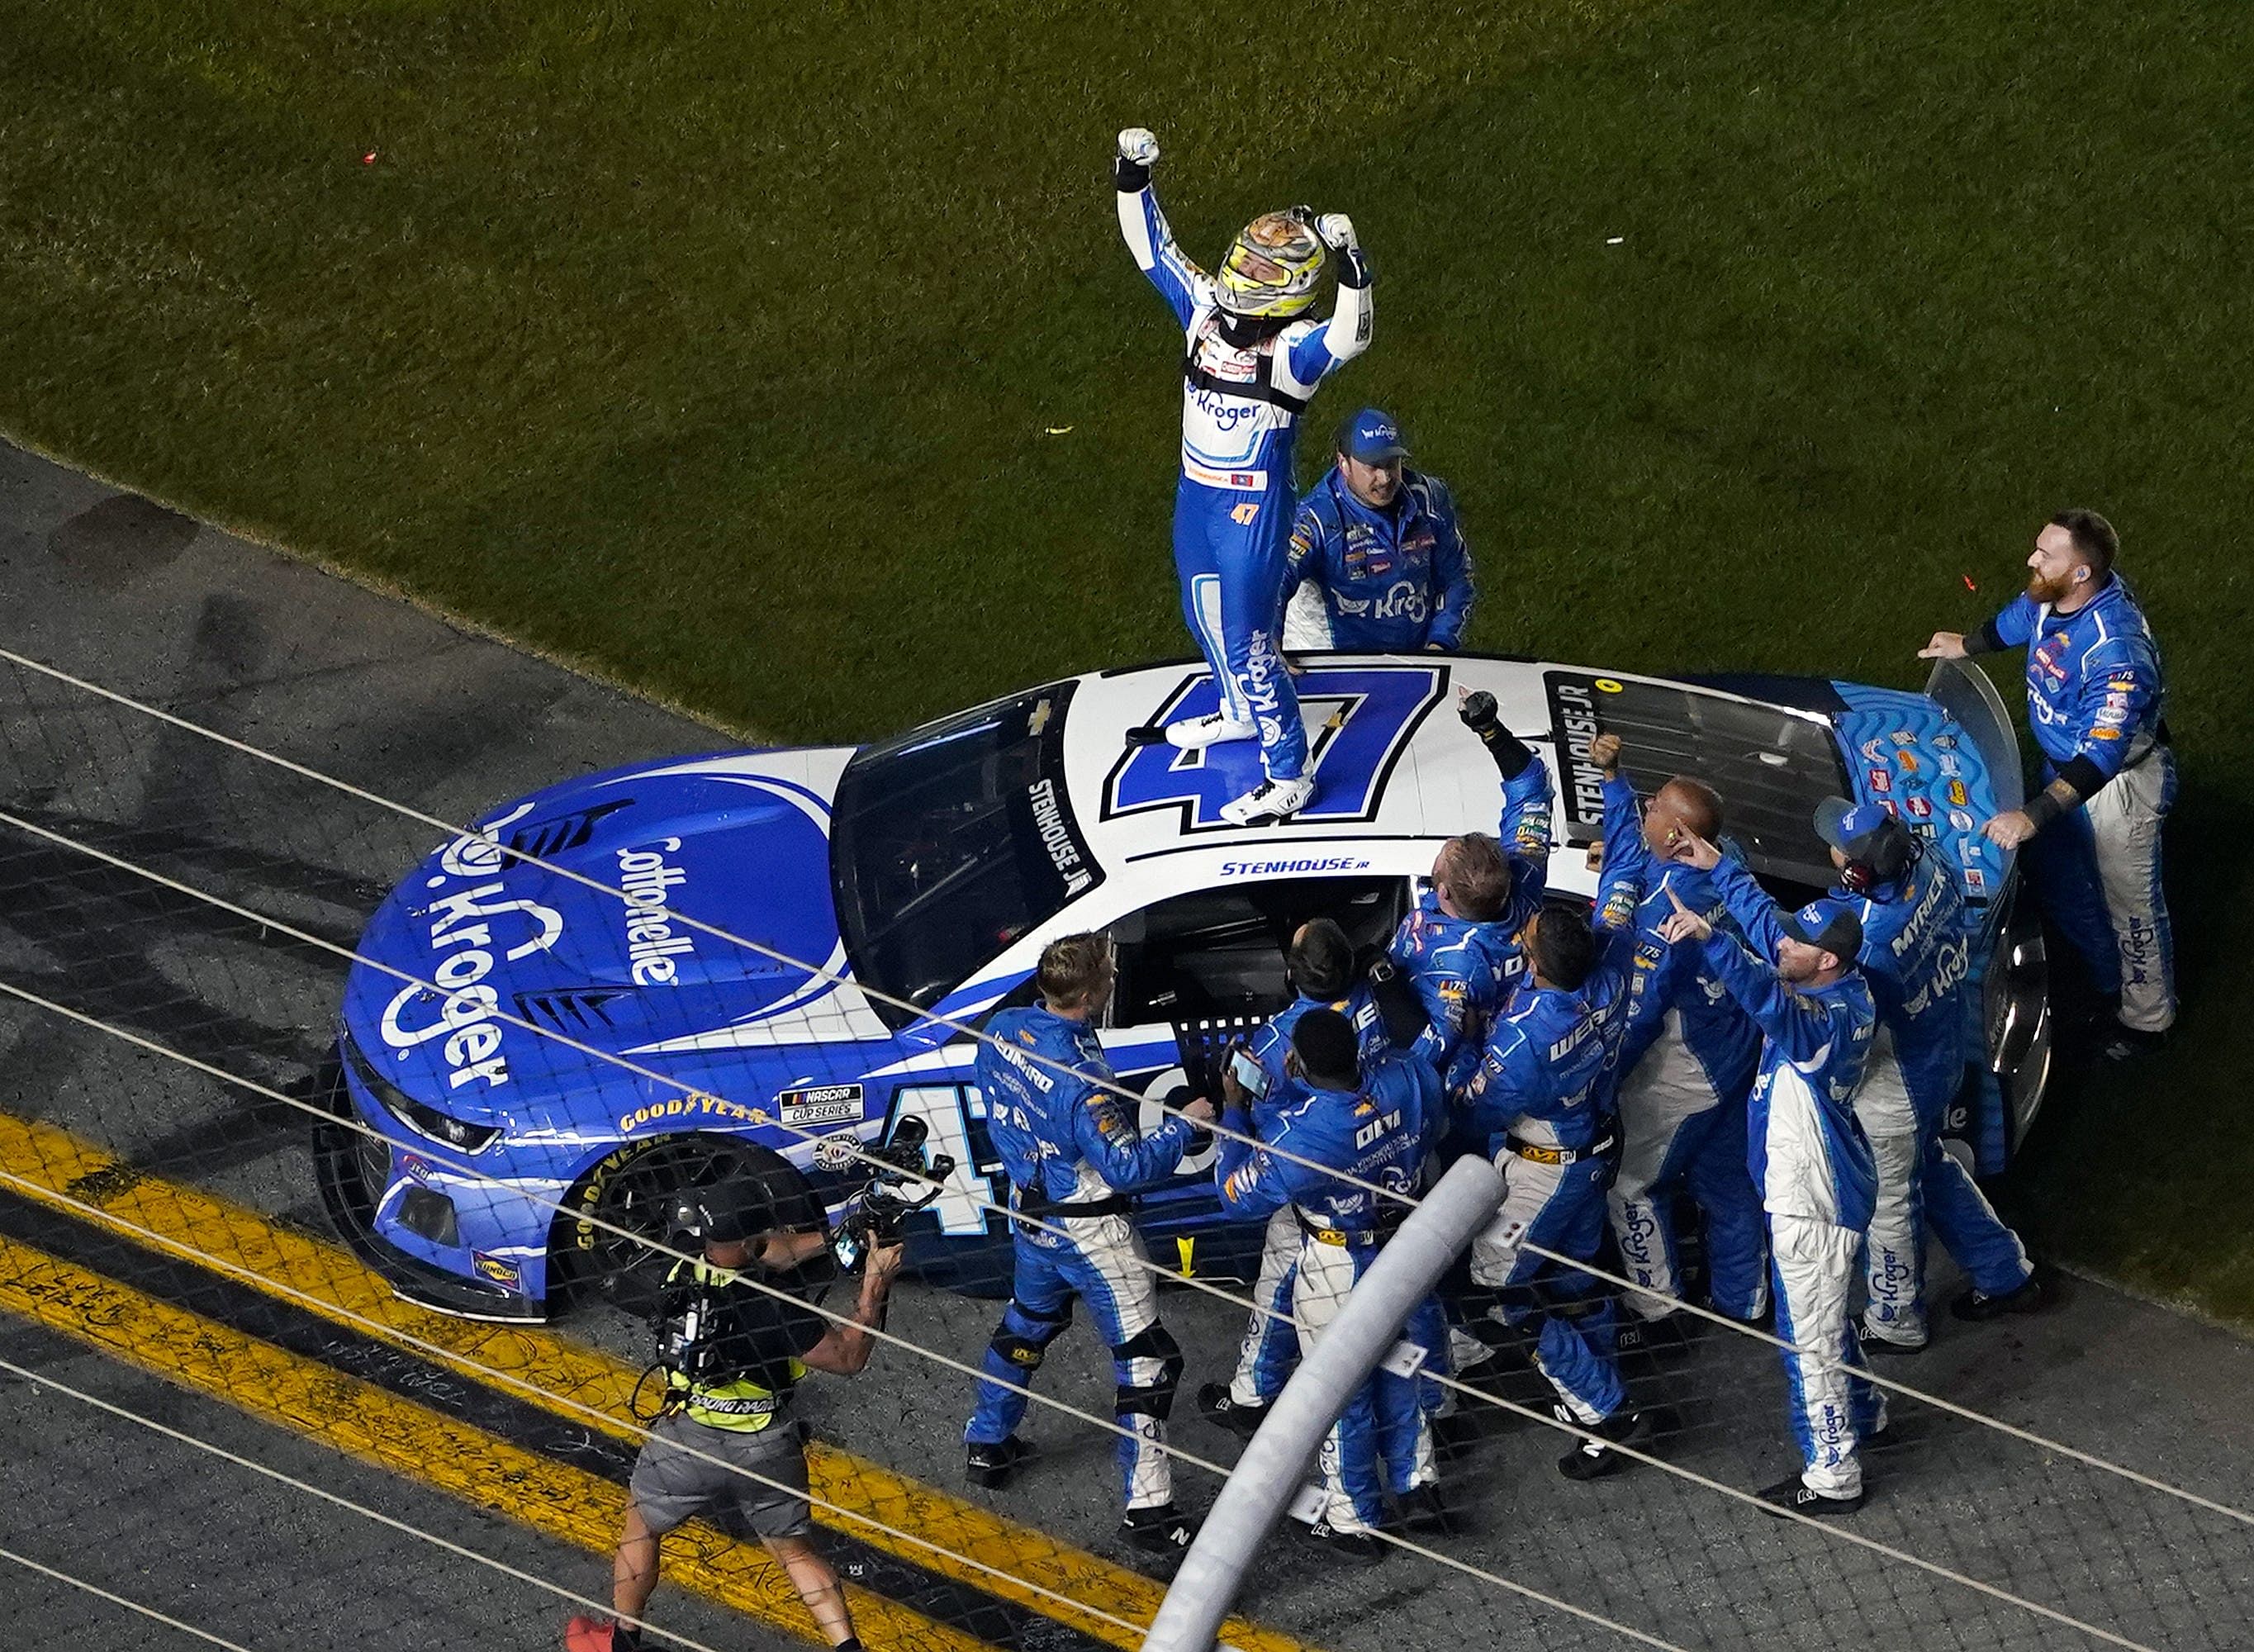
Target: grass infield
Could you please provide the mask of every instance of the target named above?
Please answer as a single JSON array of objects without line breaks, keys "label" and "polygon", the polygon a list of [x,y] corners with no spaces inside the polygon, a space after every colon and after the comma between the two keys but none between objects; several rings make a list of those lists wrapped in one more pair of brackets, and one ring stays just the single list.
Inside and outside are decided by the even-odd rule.
[{"label": "grass infield", "polygon": [[2227,841],[2254,808],[2248,573],[2231,545],[2250,505],[2243,452],[2254,379],[2252,10],[2234,0],[2146,10],[2090,0],[1908,0],[1885,7],[1788,0],[1534,0],[1508,10],[1412,0],[1369,16],[1312,7],[1261,29],[1194,4],[732,6],[675,0],[13,2],[0,62],[0,425],[42,448],[726,724],[789,739],[867,737],[1041,676],[1183,651],[1167,543],[1178,381],[1170,319],[1116,242],[1105,166],[1113,130],[1145,122],[1166,145],[1160,186],[1187,248],[1206,259],[1254,212],[1297,200],[1352,212],[1379,270],[1376,345],[1316,405],[1315,434],[1364,400],[1387,404],[1462,503],[1483,573],[1475,645],[1654,670],[1761,667],[1914,683],[1916,643],[2001,606],[2035,523],[2066,502],[2111,514],[2167,654],[2185,783],[2170,858],[2188,1001],[2179,1039],[2146,1066],[2068,1080],[2004,1200],[2040,1248],[2159,1296],[2254,1324],[2254,1229],[2236,1212],[2254,1178],[2254,1022],[2230,1009],[2254,881]]}]

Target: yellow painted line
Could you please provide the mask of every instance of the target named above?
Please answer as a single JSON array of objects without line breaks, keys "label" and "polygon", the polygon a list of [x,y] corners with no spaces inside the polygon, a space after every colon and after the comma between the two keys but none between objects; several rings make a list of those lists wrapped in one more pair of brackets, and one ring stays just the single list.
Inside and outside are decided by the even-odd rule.
[{"label": "yellow painted line", "polygon": [[[596,1554],[612,1553],[628,1504],[626,1488],[509,1444],[487,1433],[21,1244],[0,1238],[0,1308],[60,1331],[110,1356],[316,1440],[375,1467],[419,1480]],[[710,1526],[697,1522],[666,1543],[668,1579],[817,1645],[824,1640],[763,1549],[732,1541]],[[865,1643],[905,1652],[984,1652],[984,1644],[850,1584],[850,1607]]]},{"label": "yellow painted line", "polygon": [[[499,1370],[531,1386],[503,1390],[583,1424],[593,1422],[578,1406],[601,1412],[600,1426],[620,1438],[639,1439],[626,1407],[638,1372],[598,1350],[545,1330],[458,1320],[402,1301],[379,1275],[352,1254],[198,1190],[137,1172],[102,1150],[57,1128],[0,1114],[0,1169],[39,1191],[92,1205],[190,1251],[218,1256],[248,1272],[249,1282],[342,1325],[374,1323],[428,1343],[467,1376]],[[1040,1531],[848,1452],[815,1441],[808,1446],[809,1486],[816,1498],[921,1537],[936,1550],[817,1507],[816,1520],[895,1557],[1057,1620],[1125,1652],[1138,1652],[1142,1640],[1108,1618],[1147,1626],[1164,1596],[1164,1586]],[[1244,1652],[1310,1652],[1305,1642],[1234,1617],[1221,1639]],[[1090,1608],[1074,1613],[1054,1595]]]}]

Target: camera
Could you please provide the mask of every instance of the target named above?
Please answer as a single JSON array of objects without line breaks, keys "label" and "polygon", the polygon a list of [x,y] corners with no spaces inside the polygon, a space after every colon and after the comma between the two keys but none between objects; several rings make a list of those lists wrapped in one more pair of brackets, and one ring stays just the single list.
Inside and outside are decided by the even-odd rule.
[{"label": "camera", "polygon": [[944,1181],[957,1166],[953,1155],[928,1153],[928,1126],[920,1116],[904,1115],[896,1121],[888,1140],[860,1149],[852,1162],[866,1178],[848,1202],[834,1229],[830,1246],[839,1266],[848,1271],[858,1266],[871,1247],[899,1242],[906,1218],[933,1204],[944,1190]]}]

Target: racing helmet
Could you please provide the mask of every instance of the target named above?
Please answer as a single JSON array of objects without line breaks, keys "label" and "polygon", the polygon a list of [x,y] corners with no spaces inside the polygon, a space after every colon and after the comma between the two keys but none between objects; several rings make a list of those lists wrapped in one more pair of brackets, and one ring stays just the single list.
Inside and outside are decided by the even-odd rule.
[{"label": "racing helmet", "polygon": [[1270,212],[1255,220],[1236,234],[1220,266],[1215,284],[1217,304],[1230,314],[1250,318],[1285,318],[1302,313],[1312,304],[1326,260],[1325,247],[1308,221],[1291,212]]}]

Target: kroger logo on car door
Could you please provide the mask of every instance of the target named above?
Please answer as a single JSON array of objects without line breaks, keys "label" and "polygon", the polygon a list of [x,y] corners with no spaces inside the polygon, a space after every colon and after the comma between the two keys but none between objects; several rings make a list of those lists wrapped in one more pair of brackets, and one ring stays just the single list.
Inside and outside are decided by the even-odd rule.
[{"label": "kroger logo on car door", "polygon": [[[1444,697],[1446,667],[1359,667],[1310,669],[1293,680],[1311,740],[1309,761],[1316,780],[1313,800],[1293,817],[1293,823],[1367,822],[1374,818],[1386,780],[1422,719]],[[1185,831],[1233,828],[1221,817],[1221,808],[1257,780],[1260,760],[1256,746],[1249,740],[1192,752],[1160,744],[1124,751],[1104,784],[1102,814],[1105,820],[1158,809],[1178,809]],[[1188,674],[1145,719],[1155,725],[1217,710],[1218,690],[1208,672]]]}]

